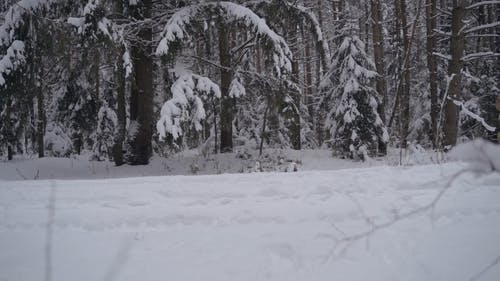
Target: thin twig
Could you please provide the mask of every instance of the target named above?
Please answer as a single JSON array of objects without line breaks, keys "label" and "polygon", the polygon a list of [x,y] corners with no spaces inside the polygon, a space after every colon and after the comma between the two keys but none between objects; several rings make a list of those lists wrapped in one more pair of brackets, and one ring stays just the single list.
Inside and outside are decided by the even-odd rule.
[{"label": "thin twig", "polygon": [[56,185],[54,180],[51,183],[50,189],[48,209],[48,214],[46,226],[45,247],[45,252],[44,250],[45,256],[45,281],[52,281],[52,253],[53,231],[53,226],[55,214],[55,207]]},{"label": "thin twig", "polygon": [[500,264],[500,255],[498,255],[491,263],[484,268],[478,273],[471,277],[470,281],[474,281],[478,280],[486,273],[494,267],[499,264]]},{"label": "thin twig", "polygon": [[[362,232],[344,237],[338,240],[338,241],[330,251],[327,257],[328,260],[334,253],[340,244],[344,243],[348,245],[352,245],[355,242],[368,237],[373,234],[379,231],[387,228],[401,221],[412,217],[425,212],[430,211],[431,219],[434,220],[434,214],[435,208],[446,192],[451,188],[454,181],[464,174],[468,172],[481,172],[468,169],[464,169],[452,175],[450,179],[447,183],[438,193],[431,202],[425,205],[404,213],[398,213],[395,217],[388,221],[384,223],[378,224],[374,224],[372,220],[367,220],[370,226],[369,230],[362,231]],[[347,250],[348,246],[343,249],[343,252]]]}]

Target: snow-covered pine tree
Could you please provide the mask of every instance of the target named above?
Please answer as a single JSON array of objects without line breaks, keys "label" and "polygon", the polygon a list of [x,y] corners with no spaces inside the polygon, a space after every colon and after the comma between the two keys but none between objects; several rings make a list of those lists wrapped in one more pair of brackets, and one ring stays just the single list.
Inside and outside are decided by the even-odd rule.
[{"label": "snow-covered pine tree", "polygon": [[[238,97],[233,90],[237,90],[240,94],[244,88],[242,84],[235,84],[235,79],[238,67],[251,46],[256,42],[269,52],[268,64],[272,66],[272,72],[278,77],[283,77],[291,71],[291,52],[285,40],[269,27],[265,20],[244,5],[225,1],[195,3],[181,9],[172,15],[161,34],[162,38],[157,49],[156,54],[168,57],[172,55],[174,47],[180,42],[186,42],[201,32],[206,32],[210,28],[217,28],[219,57],[218,68],[220,75],[221,100],[220,117],[220,152],[229,152],[233,150],[233,129],[235,106],[235,101]],[[243,31],[252,36],[244,40],[238,40],[236,34]],[[198,19],[205,19],[204,24],[200,25]]]},{"label": "snow-covered pine tree", "polygon": [[387,130],[378,112],[378,93],[371,87],[377,74],[374,70],[374,64],[365,52],[365,44],[355,35],[347,34],[344,38],[342,43],[335,55],[331,67],[326,76],[327,80],[322,83],[322,88],[328,90],[322,102],[329,110],[325,124],[330,133],[331,138],[329,142],[334,153],[348,158],[361,159],[377,155],[379,145],[389,142]]},{"label": "snow-covered pine tree", "polygon": [[102,157],[111,158],[112,154],[112,148],[114,144],[115,135],[116,135],[118,127],[118,120],[116,112],[105,102],[101,107],[98,113],[97,129],[94,138],[95,136],[94,146],[93,150],[97,160],[102,160]]}]

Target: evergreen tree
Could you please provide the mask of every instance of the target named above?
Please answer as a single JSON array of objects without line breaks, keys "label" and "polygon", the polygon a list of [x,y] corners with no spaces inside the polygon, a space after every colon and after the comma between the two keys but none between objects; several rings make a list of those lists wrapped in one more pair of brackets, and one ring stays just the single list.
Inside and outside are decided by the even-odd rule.
[{"label": "evergreen tree", "polygon": [[387,130],[378,112],[379,98],[376,90],[372,88],[372,84],[377,75],[374,71],[374,65],[365,52],[365,45],[357,36],[349,34],[345,36],[341,45],[334,57],[331,68],[327,74],[329,83],[322,86],[328,91],[323,101],[329,110],[325,124],[330,133],[330,144],[335,153],[344,157],[364,159],[368,156],[373,156],[377,155],[380,143],[384,144],[388,142],[388,135]]}]

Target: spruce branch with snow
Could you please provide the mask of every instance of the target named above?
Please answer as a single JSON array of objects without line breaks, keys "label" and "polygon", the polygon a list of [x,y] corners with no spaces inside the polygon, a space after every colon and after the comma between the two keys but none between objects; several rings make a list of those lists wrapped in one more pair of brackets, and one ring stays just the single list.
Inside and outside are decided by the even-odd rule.
[{"label": "spruce branch with snow", "polygon": [[290,60],[292,56],[289,48],[284,39],[273,31],[266,23],[264,19],[260,17],[247,7],[236,3],[222,1],[220,2],[206,2],[185,7],[173,14],[165,26],[161,35],[162,38],[156,50],[156,55],[168,55],[171,51],[171,45],[176,42],[190,39],[192,35],[189,30],[193,25],[193,21],[200,16],[210,19],[213,15],[218,15],[225,25],[241,23],[259,36],[259,41],[268,46],[272,51],[272,59],[275,71],[278,76],[283,75],[291,71],[291,64]]},{"label": "spruce branch with snow", "polygon": [[171,87],[172,98],[165,102],[161,110],[161,116],[156,126],[158,132],[161,138],[166,138],[168,134],[175,140],[182,136],[186,127],[185,125],[188,124],[187,129],[193,129],[199,132],[202,128],[202,121],[206,118],[205,103],[209,97],[221,98],[221,92],[219,86],[206,77],[190,73],[182,73]]}]

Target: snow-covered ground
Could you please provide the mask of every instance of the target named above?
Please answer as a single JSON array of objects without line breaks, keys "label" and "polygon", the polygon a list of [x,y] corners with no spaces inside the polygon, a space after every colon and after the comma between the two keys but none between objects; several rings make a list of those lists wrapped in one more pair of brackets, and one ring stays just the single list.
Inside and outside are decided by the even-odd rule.
[{"label": "snow-covered ground", "polygon": [[259,158],[258,151],[242,149],[234,153],[203,156],[198,150],[187,151],[167,157],[161,157],[155,156],[147,166],[132,166],[126,165],[117,167],[110,161],[89,161],[89,155],[75,156],[68,158],[56,158],[52,157],[28,159],[21,157],[12,161],[0,161],[0,180],[47,179],[94,179],[175,175],[201,175],[231,173],[242,173],[255,172],[257,160],[261,163],[262,169],[266,171],[286,171],[292,162],[297,163],[298,170],[334,170],[358,167],[365,167],[384,164],[384,160],[374,160],[369,163],[355,162],[348,160],[333,158],[330,150],[304,150],[300,151],[290,150],[268,150]]},{"label": "snow-covered ground", "polygon": [[[289,169],[292,162],[301,171],[336,170],[350,168],[368,167],[399,164],[400,158],[399,150],[391,149],[388,156],[364,162],[354,161],[332,157],[332,152],[326,149],[306,150],[299,151],[288,149],[267,149],[260,157],[258,151],[252,149],[240,148],[235,153],[203,155],[201,151],[195,149],[164,157],[154,156],[148,166],[133,166],[125,165],[117,167],[111,161],[89,161],[89,155],[75,156],[68,158],[45,157],[40,159],[21,156],[12,161],[0,160],[0,180],[61,179],[96,179],[153,176],[178,175],[204,175],[234,173],[249,173],[261,170],[266,171],[283,172]],[[442,156],[431,152],[414,149],[405,154],[402,160],[404,164],[412,165],[437,163]],[[261,169],[256,168],[258,161]]]},{"label": "snow-covered ground", "polygon": [[[302,171],[295,173],[267,173],[129,178],[123,179],[75,180],[0,181],[0,280],[43,280],[47,271],[51,280],[122,280],[227,281],[252,280],[308,281],[331,280],[389,281],[414,280],[500,280],[500,266],[495,263],[500,257],[500,173],[477,175],[469,172],[454,176],[467,165],[458,163],[400,167],[381,166],[330,171]],[[0,170],[2,179],[15,179],[19,172],[4,165]],[[432,209],[431,204],[441,191],[445,191]],[[68,161],[67,174],[72,170]],[[82,176],[76,173],[67,178]]]}]

